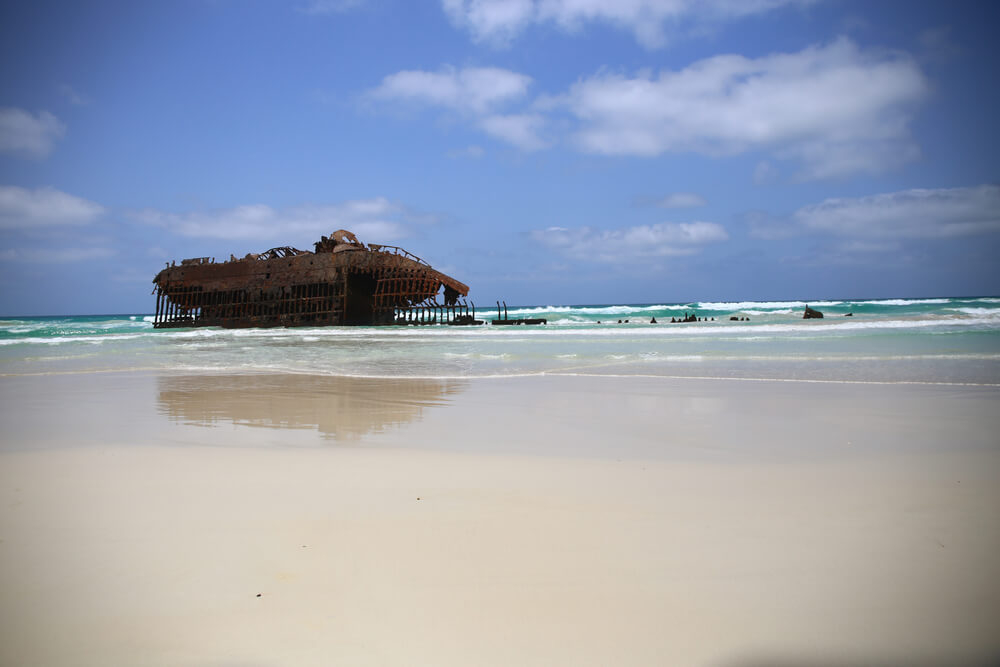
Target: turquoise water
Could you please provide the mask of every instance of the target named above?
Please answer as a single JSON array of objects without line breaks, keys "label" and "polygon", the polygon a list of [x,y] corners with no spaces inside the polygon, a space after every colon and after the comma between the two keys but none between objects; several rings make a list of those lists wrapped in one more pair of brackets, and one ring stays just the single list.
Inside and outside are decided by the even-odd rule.
[{"label": "turquoise water", "polygon": [[[673,304],[508,307],[510,318],[545,317],[549,324],[535,327],[346,327],[230,330],[211,328],[154,330],[148,314],[102,316],[9,318],[0,320],[0,375],[122,371],[249,373],[277,372],[364,377],[466,378],[540,374],[638,375],[871,382],[926,382],[1000,384],[1000,297],[814,301],[807,304],[825,313],[823,320],[802,320],[805,302],[710,302]],[[702,318],[700,322],[670,324],[687,312]],[[486,321],[497,315],[495,310],[478,312]]]}]

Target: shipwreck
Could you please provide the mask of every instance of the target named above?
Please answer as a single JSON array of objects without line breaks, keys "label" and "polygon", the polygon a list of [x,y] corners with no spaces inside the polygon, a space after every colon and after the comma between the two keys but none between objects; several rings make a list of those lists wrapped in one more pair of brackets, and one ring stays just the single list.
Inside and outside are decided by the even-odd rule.
[{"label": "shipwreck", "polygon": [[312,252],[285,246],[220,262],[206,256],[169,264],[154,277],[156,301],[154,328],[213,326],[229,328],[295,326],[423,324],[476,324],[474,306],[465,301],[470,289],[466,285],[432,268],[427,262],[396,246],[361,243],[353,233],[339,229],[329,237],[323,236]]}]

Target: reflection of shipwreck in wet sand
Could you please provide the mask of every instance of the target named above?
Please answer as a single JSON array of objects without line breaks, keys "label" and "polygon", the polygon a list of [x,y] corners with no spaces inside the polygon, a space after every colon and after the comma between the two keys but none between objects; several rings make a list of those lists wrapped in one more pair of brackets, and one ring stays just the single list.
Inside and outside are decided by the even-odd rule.
[{"label": "reflection of shipwreck in wet sand", "polygon": [[154,322],[156,328],[201,326],[242,327],[413,324],[476,324],[475,313],[463,300],[470,290],[466,285],[438,271],[419,258],[398,247],[362,243],[349,231],[339,230],[315,243],[315,253],[285,246],[219,263],[208,257],[183,260],[180,265],[169,265],[154,278],[156,299]]},{"label": "reflection of shipwreck in wet sand", "polygon": [[465,383],[459,380],[407,379],[383,379],[264,374],[260,375],[160,376],[158,399],[161,411],[173,420],[195,425],[212,426],[224,423],[255,427],[306,429],[316,429],[330,439],[353,440],[370,433],[379,433],[393,427],[420,420],[426,408],[447,404],[453,395],[463,390]]}]

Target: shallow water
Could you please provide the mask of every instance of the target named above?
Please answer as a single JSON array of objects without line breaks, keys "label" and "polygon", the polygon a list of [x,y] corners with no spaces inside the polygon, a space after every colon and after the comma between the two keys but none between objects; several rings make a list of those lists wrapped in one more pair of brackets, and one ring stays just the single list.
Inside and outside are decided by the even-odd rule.
[{"label": "shallow water", "polygon": [[[824,312],[823,320],[802,320],[805,301],[510,307],[508,317],[547,317],[548,325],[516,327],[475,326],[347,327],[230,330],[213,328],[155,330],[148,315],[11,318],[0,320],[0,375],[146,370],[188,373],[249,373],[276,372],[355,377],[464,378],[550,374],[631,375],[832,381],[1000,384],[1000,297],[815,301],[807,304]],[[699,322],[669,323],[689,313],[703,319]],[[478,314],[489,322],[496,311]]]}]

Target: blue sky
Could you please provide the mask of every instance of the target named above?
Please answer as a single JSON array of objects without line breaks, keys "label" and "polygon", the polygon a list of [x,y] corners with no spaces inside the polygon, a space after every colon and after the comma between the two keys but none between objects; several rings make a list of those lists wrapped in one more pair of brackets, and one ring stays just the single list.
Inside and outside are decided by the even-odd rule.
[{"label": "blue sky", "polygon": [[309,250],[320,235],[345,227],[367,242],[400,245],[471,286],[476,303],[570,304],[999,294],[1000,190],[996,26],[1000,24],[1000,2],[834,2],[790,0],[205,0],[37,2],[0,5],[0,315],[149,312],[153,276],[166,262],[199,255],[223,259],[286,244]]}]

